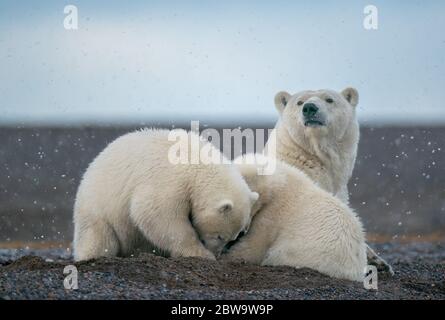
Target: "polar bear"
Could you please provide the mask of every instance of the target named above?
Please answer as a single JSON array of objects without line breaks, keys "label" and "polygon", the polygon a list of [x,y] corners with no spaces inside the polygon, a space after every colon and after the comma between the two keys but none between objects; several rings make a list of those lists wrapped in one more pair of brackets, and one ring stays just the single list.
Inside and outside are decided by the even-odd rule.
[{"label": "polar bear", "polygon": [[[270,155],[300,169],[322,188],[336,196],[348,205],[349,197],[347,184],[351,176],[355,163],[359,138],[359,126],[356,116],[356,109],[359,99],[358,91],[354,88],[349,87],[340,92],[330,90],[302,91],[292,95],[284,91],[277,93],[275,97],[275,106],[279,113],[279,119],[272,134],[274,139],[267,141],[266,151]],[[393,273],[391,267],[368,246],[367,253],[369,261],[380,269]]]},{"label": "polar bear", "polygon": [[[175,142],[169,139],[169,130],[146,129],[127,134],[117,139],[106,147],[89,166],[82,180],[77,193],[74,209],[74,252],[75,260],[87,260],[103,256],[128,255],[138,247],[155,248],[171,256],[193,256],[215,259],[226,243],[235,238],[249,227],[251,219],[251,208],[259,195],[251,191],[234,164],[204,164],[200,161],[196,164],[172,164],[168,156]],[[219,154],[221,152],[202,140],[196,134],[180,130],[189,142],[184,150],[178,150],[189,156],[193,141],[198,141],[199,151],[205,148]]]},{"label": "polar bear", "polygon": [[338,197],[347,204],[348,200],[347,184],[352,174],[355,162],[359,137],[359,127],[356,115],[356,107],[358,103],[358,91],[353,88],[346,88],[341,93],[331,90],[303,91],[293,95],[283,91],[276,94],[275,99],[275,105],[280,117],[274,129],[276,138],[276,155],[278,159],[298,168],[304,172],[322,188]]},{"label": "polar bear", "polygon": [[360,220],[350,208],[336,197],[320,188],[300,170],[277,160],[275,173],[271,175],[257,175],[258,166],[250,163],[265,163],[258,160],[259,155],[246,155],[243,162],[237,161],[240,170],[252,190],[258,192],[260,196],[253,209],[255,213],[249,232],[234,243],[222,257],[224,261],[241,260],[251,263],[265,265],[286,265],[296,267],[308,267],[333,277],[342,278],[357,281],[363,281],[366,262],[366,248],[364,231]]}]

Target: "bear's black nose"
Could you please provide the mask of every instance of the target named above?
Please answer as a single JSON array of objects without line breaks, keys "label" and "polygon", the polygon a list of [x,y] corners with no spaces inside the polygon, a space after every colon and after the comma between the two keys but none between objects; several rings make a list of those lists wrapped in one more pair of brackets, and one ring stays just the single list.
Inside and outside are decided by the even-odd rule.
[{"label": "bear's black nose", "polygon": [[302,110],[304,118],[305,117],[313,117],[317,112],[318,111],[318,107],[313,103],[305,103]]}]

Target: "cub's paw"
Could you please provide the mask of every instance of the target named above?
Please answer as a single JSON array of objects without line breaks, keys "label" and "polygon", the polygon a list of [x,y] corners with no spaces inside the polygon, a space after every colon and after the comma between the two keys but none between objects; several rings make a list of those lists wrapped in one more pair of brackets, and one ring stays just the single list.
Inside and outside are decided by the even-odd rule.
[{"label": "cub's paw", "polygon": [[244,264],[246,263],[245,259],[240,258],[236,257],[232,257],[229,255],[221,255],[219,259],[218,260],[225,263],[228,262],[238,264]]},{"label": "cub's paw", "polygon": [[215,255],[211,252],[207,250],[206,250],[202,252],[201,253],[198,257],[200,257],[211,260],[216,261],[216,259]]},{"label": "cub's paw", "polygon": [[204,248],[203,249],[199,248],[192,248],[194,249],[184,250],[180,256],[185,257],[197,257],[211,260],[216,261],[216,258],[214,254],[208,250]]}]

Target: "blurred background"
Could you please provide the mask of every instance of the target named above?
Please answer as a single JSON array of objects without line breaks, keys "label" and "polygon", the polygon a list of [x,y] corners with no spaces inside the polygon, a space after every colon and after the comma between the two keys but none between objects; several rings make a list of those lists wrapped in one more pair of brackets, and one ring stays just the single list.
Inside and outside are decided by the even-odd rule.
[{"label": "blurred background", "polygon": [[[377,241],[408,240],[439,241],[445,237],[445,86],[445,1],[372,1],[378,10],[378,30],[367,30],[362,26],[368,1],[319,1],[315,2],[273,1],[186,1],[0,1],[0,246],[15,246],[30,242],[43,244],[68,243],[72,240],[72,209],[76,190],[82,174],[89,163],[106,144],[125,132],[146,126],[190,128],[190,120],[199,120],[202,128],[272,128],[278,118],[272,101],[276,92],[326,88],[341,90],[347,86],[357,87],[360,95],[358,114],[361,126],[361,138],[356,166],[350,184],[351,204],[363,219],[370,238]],[[66,5],[77,7],[78,28],[73,30],[64,27]]]}]

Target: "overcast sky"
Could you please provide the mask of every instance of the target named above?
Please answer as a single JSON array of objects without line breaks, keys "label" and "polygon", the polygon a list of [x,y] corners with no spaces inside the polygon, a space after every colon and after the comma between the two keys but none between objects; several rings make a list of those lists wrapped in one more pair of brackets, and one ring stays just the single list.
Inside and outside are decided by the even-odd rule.
[{"label": "overcast sky", "polygon": [[[241,120],[260,121],[277,119],[272,97],[281,90],[292,92],[308,89],[356,87],[360,93],[359,116],[362,122],[416,123],[421,122],[445,123],[445,1],[300,1],[254,1],[195,1],[0,1],[0,123],[41,122],[118,122],[164,120]],[[64,7],[67,3],[76,5],[79,11],[79,30],[64,30]],[[363,29],[364,7],[368,4],[375,4],[379,11],[378,31]]]}]

